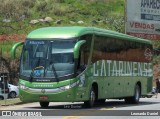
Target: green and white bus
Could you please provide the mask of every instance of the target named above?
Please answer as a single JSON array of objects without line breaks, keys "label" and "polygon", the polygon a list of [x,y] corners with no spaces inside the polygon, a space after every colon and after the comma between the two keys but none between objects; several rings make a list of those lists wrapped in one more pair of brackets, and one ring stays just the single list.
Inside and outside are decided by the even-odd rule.
[{"label": "green and white bus", "polygon": [[138,103],[141,96],[146,96],[152,89],[152,46],[151,41],[142,39],[108,30],[90,27],[71,26],[73,27],[50,27],[42,28],[35,30],[28,34],[26,38],[25,42],[21,42],[17,43],[12,47],[11,54],[14,59],[17,47],[23,44],[23,50],[21,55],[20,64],[20,76],[19,80],[20,94],[20,99],[24,102],[40,102],[40,107],[48,107],[50,102],[83,102],[88,107],[93,107],[96,102],[105,102],[105,99],[124,99],[128,103]]}]

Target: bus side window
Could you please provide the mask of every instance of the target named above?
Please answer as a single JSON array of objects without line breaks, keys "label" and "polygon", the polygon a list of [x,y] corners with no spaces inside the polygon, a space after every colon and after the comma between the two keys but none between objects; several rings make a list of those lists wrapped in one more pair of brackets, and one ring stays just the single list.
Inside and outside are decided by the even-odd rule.
[{"label": "bus side window", "polygon": [[78,72],[83,72],[85,69],[87,64],[85,62],[85,54],[83,48],[81,48],[78,61],[78,68],[77,66]]},{"label": "bus side window", "polygon": [[29,62],[29,54],[27,50],[24,52],[23,62],[26,64],[23,64],[25,68],[26,67],[28,70],[29,66],[28,68],[29,64],[28,66]]},{"label": "bus side window", "polygon": [[85,70],[88,64],[88,62],[90,53],[92,38],[92,34],[86,34],[88,35],[84,35],[80,37],[80,39],[85,40],[86,40],[86,43],[81,46],[79,59],[78,63],[79,61],[78,66],[78,70],[82,71],[81,72]]},{"label": "bus side window", "polygon": [[80,63],[80,67],[81,71],[85,70],[87,63],[85,61],[85,54],[83,50],[82,50],[80,55],[81,55]]}]

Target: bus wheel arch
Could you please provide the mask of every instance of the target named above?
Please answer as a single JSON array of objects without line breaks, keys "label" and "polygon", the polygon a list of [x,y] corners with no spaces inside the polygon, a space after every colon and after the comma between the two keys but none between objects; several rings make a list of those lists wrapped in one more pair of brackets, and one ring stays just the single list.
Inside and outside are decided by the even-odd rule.
[{"label": "bus wheel arch", "polygon": [[140,96],[141,94],[141,89],[142,91],[141,82],[139,80],[136,85],[138,85],[140,89]]},{"label": "bus wheel arch", "polygon": [[85,101],[84,102],[85,107],[86,107],[90,108],[94,106],[95,102],[98,98],[98,86],[96,82],[94,82],[91,87],[90,89],[89,96],[89,100]]},{"label": "bus wheel arch", "polygon": [[98,85],[95,81],[92,85],[93,88],[95,92],[95,93],[96,98],[95,96],[96,99],[94,100],[98,100]]}]

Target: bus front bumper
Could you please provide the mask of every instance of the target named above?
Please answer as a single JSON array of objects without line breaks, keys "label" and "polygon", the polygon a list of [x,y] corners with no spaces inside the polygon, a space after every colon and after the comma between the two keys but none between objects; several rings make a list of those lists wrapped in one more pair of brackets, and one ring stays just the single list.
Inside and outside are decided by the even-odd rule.
[{"label": "bus front bumper", "polygon": [[39,102],[43,101],[50,102],[74,102],[75,100],[75,95],[76,85],[75,87],[68,89],[58,89],[60,88],[56,89],[30,89],[32,88],[28,89],[20,89],[20,96],[19,94],[21,101],[26,102]]}]

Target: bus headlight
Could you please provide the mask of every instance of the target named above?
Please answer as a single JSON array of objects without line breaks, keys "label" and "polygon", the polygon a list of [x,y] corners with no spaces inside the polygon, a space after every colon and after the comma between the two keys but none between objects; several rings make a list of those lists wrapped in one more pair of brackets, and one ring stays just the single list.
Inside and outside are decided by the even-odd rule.
[{"label": "bus headlight", "polygon": [[22,84],[19,84],[19,89],[23,89],[24,90],[28,88],[24,85]]},{"label": "bus headlight", "polygon": [[70,86],[68,84],[67,86],[61,87],[59,88],[62,90],[66,90],[70,89]]}]

